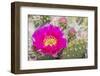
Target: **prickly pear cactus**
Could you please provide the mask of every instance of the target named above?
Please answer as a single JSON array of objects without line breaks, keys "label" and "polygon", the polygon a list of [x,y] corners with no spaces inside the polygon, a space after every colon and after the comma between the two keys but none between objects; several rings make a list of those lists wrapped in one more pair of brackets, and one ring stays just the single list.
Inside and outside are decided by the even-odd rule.
[{"label": "prickly pear cactus", "polygon": [[36,27],[37,27],[45,23],[50,22],[50,16],[39,16],[41,17],[36,16],[32,18],[34,19],[33,23],[35,26]]},{"label": "prickly pear cactus", "polygon": [[72,58],[82,58],[86,57],[86,52],[87,48],[86,50],[87,46],[87,42],[85,40],[81,39],[82,40],[74,40],[69,42],[71,43],[69,43],[67,48],[64,49],[62,54],[61,57],[64,58],[69,58],[67,59]]},{"label": "prickly pear cactus", "polygon": [[48,60],[49,58],[49,60],[53,59],[49,56],[45,56],[40,54],[36,52],[34,48],[32,46],[33,51],[30,52],[29,55],[28,59],[35,60]]}]

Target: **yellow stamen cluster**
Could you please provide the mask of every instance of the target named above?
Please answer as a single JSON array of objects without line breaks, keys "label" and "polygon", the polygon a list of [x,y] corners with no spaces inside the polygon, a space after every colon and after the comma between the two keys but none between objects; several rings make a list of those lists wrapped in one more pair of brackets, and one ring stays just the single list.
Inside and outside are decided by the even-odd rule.
[{"label": "yellow stamen cluster", "polygon": [[45,41],[43,41],[45,46],[49,46],[47,45],[51,46],[55,45],[57,42],[56,38],[53,36],[48,36],[43,40]]}]

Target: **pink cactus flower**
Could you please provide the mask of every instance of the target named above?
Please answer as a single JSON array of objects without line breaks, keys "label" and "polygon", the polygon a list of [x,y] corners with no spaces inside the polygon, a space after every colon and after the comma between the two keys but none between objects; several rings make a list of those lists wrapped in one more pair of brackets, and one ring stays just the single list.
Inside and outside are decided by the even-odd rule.
[{"label": "pink cactus flower", "polygon": [[71,29],[70,27],[69,34],[72,36],[74,36],[76,32],[76,30],[73,26]]},{"label": "pink cactus flower", "polygon": [[52,25],[53,24],[45,24],[45,25],[39,28],[33,33],[32,37],[33,41],[33,45],[37,50],[36,51],[41,54],[44,55],[53,57],[57,57],[57,54],[61,52],[63,48],[67,47],[68,43],[68,42],[67,38],[64,38],[64,34],[63,31],[60,30],[60,27]]},{"label": "pink cactus flower", "polygon": [[61,17],[59,20],[60,24],[61,23],[67,24],[67,19],[65,17]]}]

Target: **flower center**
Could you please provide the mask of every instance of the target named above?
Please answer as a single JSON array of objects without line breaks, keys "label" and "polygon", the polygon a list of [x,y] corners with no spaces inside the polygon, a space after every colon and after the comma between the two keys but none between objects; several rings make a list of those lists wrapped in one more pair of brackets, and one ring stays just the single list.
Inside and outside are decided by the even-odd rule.
[{"label": "flower center", "polygon": [[47,36],[43,41],[45,46],[49,46],[47,45],[51,46],[55,45],[57,42],[56,38],[53,36]]}]

